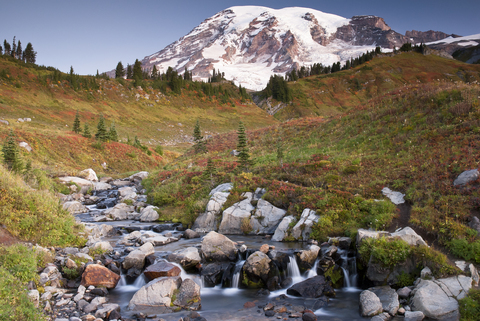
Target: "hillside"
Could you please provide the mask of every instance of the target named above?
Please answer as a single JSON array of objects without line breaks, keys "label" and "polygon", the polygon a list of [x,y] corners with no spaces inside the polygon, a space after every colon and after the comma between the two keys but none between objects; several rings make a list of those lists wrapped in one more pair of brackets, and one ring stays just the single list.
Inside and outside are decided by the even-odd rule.
[{"label": "hillside", "polygon": [[[434,81],[459,82],[471,82],[480,81],[480,67],[476,65],[471,65],[455,60],[442,58],[434,55],[424,55],[412,52],[406,52],[395,55],[387,54],[379,56],[368,62],[355,68],[330,74],[312,76],[288,83],[293,95],[293,100],[291,104],[281,104],[280,110],[273,116],[277,119],[282,120],[305,117],[339,115],[356,106],[367,103],[371,99],[412,84],[427,84]],[[280,104],[274,101],[269,103],[273,106]],[[265,101],[260,107],[266,108]]]},{"label": "hillside", "polygon": [[[6,57],[0,57],[0,119],[8,121],[10,125],[0,124],[0,139],[3,140],[12,128],[19,141],[27,141],[34,150],[29,157],[45,166],[51,165],[64,170],[76,170],[91,167],[103,172],[101,165],[105,161],[111,168],[111,173],[115,173],[152,168],[164,163],[175,156],[175,152],[191,145],[194,124],[198,119],[203,128],[208,128],[207,136],[234,130],[240,119],[251,128],[257,128],[273,124],[277,121],[254,105],[251,101],[242,99],[238,88],[227,82],[211,84],[215,91],[206,95],[198,82],[188,82],[179,93],[174,93],[166,84],[146,80],[137,85],[128,80],[109,80],[99,77],[74,75],[75,83],[71,82],[69,75],[60,73],[54,69],[28,65]],[[150,156],[128,145],[113,142],[105,144],[104,148],[92,148],[93,140],[85,138],[72,132],[73,121],[78,110],[82,130],[87,123],[91,133],[95,134],[100,115],[104,116],[108,128],[114,123],[121,142],[133,141],[136,135],[142,144],[153,150],[159,146],[165,149],[165,156],[154,154]],[[31,118],[30,122],[17,122],[19,118]],[[131,158],[125,154],[136,155]]]},{"label": "hillside", "polygon": [[[255,164],[246,169],[241,167],[240,161],[229,153],[236,145],[236,133],[220,136],[208,141],[208,155],[185,155],[152,176],[148,185],[150,201],[161,207],[162,219],[180,218],[184,223],[191,224],[199,213],[203,212],[211,185],[233,182],[234,188],[224,208],[238,201],[244,191],[253,192],[258,187],[268,190],[263,198],[298,218],[304,208],[313,209],[320,213],[320,220],[314,228],[314,237],[321,242],[332,236],[355,234],[359,227],[391,230],[408,225],[418,230],[430,243],[450,249],[454,254],[468,259],[474,246],[478,246],[476,232],[466,226],[478,209],[478,194],[477,183],[461,188],[455,188],[452,183],[461,172],[478,167],[478,146],[480,125],[478,121],[480,88],[477,84],[441,81],[411,84],[385,94],[377,96],[341,115],[324,118],[304,118],[287,122],[264,129],[248,131],[248,145]],[[385,187],[404,193],[407,203],[399,213],[386,202],[375,202],[385,198],[380,191]],[[208,173],[207,162],[210,157],[215,165],[216,173]],[[478,263],[480,258],[473,256]]]}]

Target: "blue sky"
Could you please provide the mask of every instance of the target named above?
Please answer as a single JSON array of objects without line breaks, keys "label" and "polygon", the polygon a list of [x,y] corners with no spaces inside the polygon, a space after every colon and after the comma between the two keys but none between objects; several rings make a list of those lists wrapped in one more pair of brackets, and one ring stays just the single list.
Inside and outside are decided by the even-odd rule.
[{"label": "blue sky", "polygon": [[114,69],[119,60],[125,65],[156,52],[185,35],[204,20],[218,12],[231,6],[248,5],[259,5],[278,9],[293,6],[311,8],[349,18],[355,15],[371,14],[382,17],[391,28],[400,33],[413,29],[422,31],[435,30],[462,35],[480,34],[480,1],[410,0],[398,1],[380,0],[298,0],[294,1],[282,0],[245,1],[241,0],[226,0],[222,1],[204,0],[175,0],[171,1],[147,0],[128,1],[122,0],[18,0],[12,1],[0,0],[0,40],[3,47],[3,38],[12,43],[13,36],[22,41],[23,49],[29,41],[38,53],[37,64],[56,67],[67,73],[72,65],[77,74],[93,74]]}]

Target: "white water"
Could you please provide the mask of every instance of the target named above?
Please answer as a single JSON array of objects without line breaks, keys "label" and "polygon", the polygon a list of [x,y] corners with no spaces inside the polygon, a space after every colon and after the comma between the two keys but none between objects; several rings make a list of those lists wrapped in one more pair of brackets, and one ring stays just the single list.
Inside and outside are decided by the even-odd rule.
[{"label": "white water", "polygon": [[318,257],[316,261],[315,261],[314,265],[307,273],[307,278],[310,278],[318,275],[317,273],[317,269],[319,260]]},{"label": "white water", "polygon": [[240,275],[241,269],[243,266],[245,262],[245,260],[242,260],[237,262],[235,267],[234,274],[232,278],[232,288],[238,288],[239,284]]}]

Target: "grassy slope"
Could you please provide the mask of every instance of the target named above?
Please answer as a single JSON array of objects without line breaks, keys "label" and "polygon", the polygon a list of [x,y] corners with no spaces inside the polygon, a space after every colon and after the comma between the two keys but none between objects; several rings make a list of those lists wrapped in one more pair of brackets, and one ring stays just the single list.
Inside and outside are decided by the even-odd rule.
[{"label": "grassy slope", "polygon": [[454,81],[469,81],[480,80],[479,70],[478,66],[466,64],[455,60],[448,60],[434,55],[424,56],[420,54],[410,52],[396,55],[392,57],[388,56],[377,57],[365,64],[349,70],[326,75],[313,76],[302,79],[294,83],[290,83],[294,98],[293,103],[275,115],[275,118],[283,120],[301,117],[338,115],[360,104],[364,104],[373,98],[402,87],[407,84],[426,83],[439,80]]},{"label": "grassy slope", "polygon": [[[10,121],[11,126],[0,125],[0,141],[14,128],[18,141],[26,140],[35,150],[29,157],[54,172],[56,167],[64,171],[74,171],[87,167],[92,167],[98,171],[103,171],[100,165],[105,161],[110,167],[108,174],[137,170],[147,169],[163,164],[173,158],[177,150],[181,151],[190,145],[186,136],[192,136],[194,124],[198,118],[202,128],[208,128],[206,135],[212,135],[236,129],[240,119],[253,129],[269,125],[277,122],[250,102],[242,103],[237,99],[231,98],[232,103],[223,104],[215,97],[206,97],[192,90],[183,90],[181,95],[170,94],[164,95],[160,91],[149,88],[137,89],[128,81],[121,83],[115,80],[97,79],[99,90],[73,90],[67,81],[54,82],[48,78],[53,72],[30,67],[12,60],[0,58],[0,118]],[[137,149],[121,144],[110,143],[105,146],[104,151],[90,147],[93,142],[71,132],[76,111],[79,112],[82,130],[85,123],[89,125],[91,133],[95,134],[99,115],[103,114],[109,127],[114,121],[121,141],[138,136],[142,143],[153,149],[159,145],[167,149],[165,157],[147,156]],[[24,123],[17,123],[16,118],[32,118],[32,122]],[[237,90],[226,83],[222,87]],[[127,153],[138,157],[124,157]]]},{"label": "grassy slope", "polygon": [[[380,191],[386,186],[406,194],[406,199],[412,205],[411,215],[406,221],[440,244],[448,246],[458,255],[465,256],[476,241],[475,233],[466,226],[471,214],[480,204],[476,183],[462,189],[452,187],[453,181],[462,171],[478,167],[480,130],[479,85],[454,81],[433,81],[429,83],[417,82],[375,97],[343,114],[327,118],[305,118],[287,122],[264,129],[248,131],[250,152],[256,163],[244,174],[235,158],[228,154],[236,145],[236,133],[215,137],[208,144],[208,155],[186,155],[156,174],[149,182],[151,200],[166,209],[173,205],[177,210],[176,214],[165,210],[164,218],[178,217],[190,224],[203,209],[212,180],[203,178],[206,168],[207,158],[211,157],[217,167],[217,173],[213,175],[215,183],[234,182],[236,186],[226,206],[239,199],[243,191],[253,191],[259,186],[267,189],[266,200],[298,217],[304,208],[315,208],[322,216],[314,231],[314,236],[320,240],[342,234],[352,235],[358,227],[372,227],[376,229],[395,228],[400,221],[393,219],[399,214],[392,208],[372,200],[385,198]],[[436,74],[445,74],[440,63],[445,62],[447,71],[451,71],[450,61],[434,57],[425,57],[438,65]],[[464,249],[450,242],[453,238],[469,244]],[[399,56],[402,61],[409,58],[418,59],[416,55]],[[472,71],[470,77],[478,77],[478,67]],[[278,148],[283,151],[282,163],[278,158]],[[470,253],[473,260],[480,262],[478,255]],[[464,64],[464,69],[472,68]]]}]

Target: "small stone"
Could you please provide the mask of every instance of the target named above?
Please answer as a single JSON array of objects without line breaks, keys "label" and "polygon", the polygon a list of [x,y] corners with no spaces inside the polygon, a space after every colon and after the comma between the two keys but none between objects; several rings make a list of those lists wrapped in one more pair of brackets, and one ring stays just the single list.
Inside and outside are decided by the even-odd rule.
[{"label": "small stone", "polygon": [[260,252],[264,252],[262,253],[267,254],[269,250],[269,245],[267,244],[263,244],[260,248]]},{"label": "small stone", "polygon": [[257,305],[253,302],[249,301],[250,302],[246,302],[243,307],[246,309],[252,308],[256,306]]},{"label": "small stone", "polygon": [[315,314],[311,312],[308,312],[303,314],[302,319],[304,321],[316,321],[317,319],[316,315]]},{"label": "small stone", "polygon": [[265,312],[265,316],[267,317],[271,317],[275,315],[275,312],[271,310],[269,310]]}]

